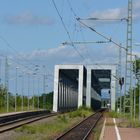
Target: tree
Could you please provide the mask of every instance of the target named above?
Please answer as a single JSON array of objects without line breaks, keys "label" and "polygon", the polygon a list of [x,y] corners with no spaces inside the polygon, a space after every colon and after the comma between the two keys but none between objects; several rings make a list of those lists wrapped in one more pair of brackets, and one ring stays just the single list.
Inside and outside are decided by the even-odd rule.
[{"label": "tree", "polygon": [[45,108],[49,110],[51,110],[53,106],[53,92],[49,92],[51,93],[43,94],[39,97],[40,103],[40,107],[43,108],[43,99],[44,97],[46,102],[45,103]]},{"label": "tree", "polygon": [[134,74],[137,74],[139,72],[140,68],[140,59],[136,59],[133,63],[133,70]]},{"label": "tree", "polygon": [[0,110],[3,110],[6,105],[6,101],[7,89],[2,85],[0,85]]}]

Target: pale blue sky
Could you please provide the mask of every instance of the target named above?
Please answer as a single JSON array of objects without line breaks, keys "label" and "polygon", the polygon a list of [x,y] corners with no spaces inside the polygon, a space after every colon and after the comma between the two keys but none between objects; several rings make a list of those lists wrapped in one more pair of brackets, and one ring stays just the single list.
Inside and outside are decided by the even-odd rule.
[{"label": "pale blue sky", "polygon": [[[17,51],[22,52],[32,52],[32,50],[40,49],[44,49],[58,47],[58,45],[62,42],[66,40],[68,40],[67,36],[63,28],[56,12],[53,5],[52,4],[51,0],[11,0],[0,0],[0,34],[11,44]],[[85,18],[91,16],[93,12],[100,11],[105,11],[109,9],[114,9],[118,8],[123,9],[127,8],[127,0],[108,0],[104,1],[100,0],[70,0],[72,6],[76,13],[79,17],[83,17]],[[68,5],[67,0],[55,0],[59,10],[64,19],[64,21],[67,27],[71,34],[71,36],[74,29],[74,18],[72,14]],[[89,32],[91,31],[85,31],[85,35],[87,39],[89,38],[90,40],[91,33],[94,39],[95,37],[96,39],[96,34]],[[109,36],[110,34],[110,29],[107,24],[103,27],[100,27],[99,31],[100,29],[104,34],[104,30],[107,30]],[[51,23],[48,23],[44,24],[45,20]],[[40,20],[41,21],[36,21],[36,20]],[[124,17],[124,15],[121,16]],[[125,32],[125,27],[124,30]],[[118,39],[119,41],[119,36]]]},{"label": "pale blue sky", "polygon": [[[94,63],[117,63],[117,48],[112,44],[95,44],[76,46],[79,51],[86,59],[85,61],[82,60],[71,46],[61,46],[61,42],[69,41],[68,37],[64,29],[52,2],[52,0],[0,0],[0,50],[1,57],[3,64],[2,66],[4,70],[4,62],[3,58],[8,55],[10,63],[10,76],[14,78],[15,72],[15,66],[21,67],[19,64],[26,66],[25,65],[33,69],[33,64],[37,64],[41,66],[46,65],[47,70],[51,73],[53,73],[53,69],[55,64],[71,63],[79,63],[84,64],[85,62]],[[84,18],[92,17],[105,18],[125,18],[127,15],[127,4],[128,0],[69,0],[75,12],[79,17]],[[73,41],[99,41],[104,39],[88,29],[80,25],[76,20],[72,12],[71,11],[67,0],[55,0],[58,9],[68,30]],[[98,31],[109,37],[112,37],[112,39],[119,43],[122,43],[125,47],[126,37],[126,22],[97,22],[94,21],[90,22],[84,22],[93,27]],[[134,0],[134,11],[133,34],[134,43],[139,42],[140,30],[139,26],[140,24],[140,0]],[[138,54],[140,49],[138,47],[134,47],[134,51]],[[7,40],[5,41],[1,39],[1,37]],[[13,83],[10,83],[11,87],[13,87]],[[24,66],[21,66],[22,71]],[[52,84],[50,87],[52,88]]]}]

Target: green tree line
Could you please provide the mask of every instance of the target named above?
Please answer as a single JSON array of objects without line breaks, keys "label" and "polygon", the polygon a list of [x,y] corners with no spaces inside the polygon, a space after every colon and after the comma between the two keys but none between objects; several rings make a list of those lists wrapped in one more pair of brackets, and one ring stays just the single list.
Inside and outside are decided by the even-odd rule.
[{"label": "green tree line", "polygon": [[[32,110],[33,108],[33,99],[34,97],[34,109],[37,110],[39,106],[39,109],[45,109],[52,110],[53,100],[53,92],[49,92],[51,93],[44,94],[44,93],[39,96],[34,95],[36,96],[33,97],[33,96],[28,99],[29,98],[28,97],[24,95],[23,98],[23,110],[27,110],[28,108],[28,101],[29,99],[29,109]],[[9,112],[14,111],[15,109],[15,97],[12,93],[8,92],[6,88],[2,85],[0,85],[0,112],[6,112],[7,102],[7,96],[8,94],[9,104]],[[21,111],[22,109],[22,96],[18,94],[17,94],[16,98],[17,106],[16,104],[17,110],[17,111]]]},{"label": "green tree line", "polygon": [[[132,109],[134,114],[134,92],[135,90],[136,99],[135,97],[136,101],[135,107],[136,111],[136,117],[138,117],[139,111],[139,96],[140,90],[139,92],[140,88],[139,86],[140,86],[138,74],[140,69],[140,59],[138,59],[134,61],[133,64],[133,74],[136,76],[134,77],[138,79],[136,80],[137,82],[135,87],[132,88],[134,89],[129,90],[129,94],[128,95],[124,95],[126,96],[130,96],[130,92],[133,96],[133,99],[132,97],[133,103],[133,108]],[[122,102],[121,107],[123,113],[124,110],[124,97],[125,96],[121,96],[121,100]],[[116,102],[116,111],[118,107],[117,108],[117,104],[120,104],[120,98],[118,98],[118,100]],[[126,110],[127,113],[129,110]]]}]

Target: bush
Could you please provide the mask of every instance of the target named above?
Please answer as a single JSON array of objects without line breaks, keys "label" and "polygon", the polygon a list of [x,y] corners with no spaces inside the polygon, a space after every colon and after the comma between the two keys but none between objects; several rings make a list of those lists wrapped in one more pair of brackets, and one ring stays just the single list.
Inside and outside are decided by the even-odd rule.
[{"label": "bush", "polygon": [[75,111],[69,113],[69,117],[72,118],[79,117],[83,117],[84,118],[92,113],[92,109],[84,106],[80,107],[78,107],[80,108]]},{"label": "bush", "polygon": [[36,133],[36,129],[35,131],[34,127],[27,125],[23,125],[23,126],[15,131],[20,132],[26,132],[28,134],[35,134]]},{"label": "bush", "polygon": [[124,117],[124,115],[116,112],[115,111],[111,111],[107,114],[109,114],[109,117],[116,118],[120,118]]},{"label": "bush", "polygon": [[67,122],[67,118],[66,114],[62,114],[64,115],[58,115],[58,119],[62,121],[63,122]]}]

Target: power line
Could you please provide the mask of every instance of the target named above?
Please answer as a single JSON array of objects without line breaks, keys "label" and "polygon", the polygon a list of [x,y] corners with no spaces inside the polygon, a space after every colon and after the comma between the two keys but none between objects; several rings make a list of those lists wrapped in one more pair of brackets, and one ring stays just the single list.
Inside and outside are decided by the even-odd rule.
[{"label": "power line", "polygon": [[[86,42],[84,38],[83,41],[84,42],[80,42],[76,41],[78,42],[72,42],[75,44],[88,44],[97,43],[101,43],[102,42],[103,44],[104,41],[99,41],[95,42],[91,41],[92,42],[87,41]],[[79,18],[79,17],[74,10],[72,6],[72,5],[69,0],[67,0],[69,6],[71,11],[73,14],[75,18],[75,19]],[[79,26],[80,28],[80,32],[82,37],[84,37],[83,34],[81,26]],[[63,42],[65,43],[61,43],[64,45],[71,44],[70,42]],[[87,49],[88,56],[89,58],[89,54],[90,55],[88,50]],[[80,24],[78,21],[79,25],[80,25]],[[76,19],[76,21],[77,21],[77,20]]]},{"label": "power line", "polygon": [[89,20],[102,21],[127,21],[129,19],[125,18],[117,18],[119,19],[115,18],[117,19],[110,18],[106,19],[108,18],[94,18],[90,17],[92,18],[85,18],[87,19],[81,18],[81,20]]},{"label": "power line", "polygon": [[[13,47],[12,46],[2,35],[0,35],[0,39],[6,44],[6,46],[12,50],[13,50],[13,53],[14,51],[16,55],[23,60],[27,62],[27,61],[23,56],[19,54],[15,48]],[[7,58],[9,59],[20,66],[24,67],[26,70],[25,71],[27,71],[27,70],[33,73],[34,71],[34,70],[25,65],[21,64],[21,63],[16,61],[16,60],[9,57]],[[28,63],[28,64],[36,66],[35,65],[37,64],[32,63]],[[24,71],[23,69],[20,70]],[[3,57],[4,57],[4,56],[3,55]],[[6,56],[5,55],[5,57],[6,57]]]},{"label": "power line", "polygon": [[[87,41],[81,42],[83,41],[78,41],[76,42],[72,42],[75,44],[91,44],[96,43],[100,44],[105,43],[110,43],[110,41],[94,41],[96,42],[92,41]],[[63,42],[62,45],[71,45],[71,42]]]},{"label": "power line", "polygon": [[[124,17],[125,18],[122,18],[118,19],[120,18],[116,19],[118,18],[114,19],[108,18],[109,19],[105,18],[107,19],[103,18],[91,18],[83,19],[79,18],[79,15],[78,17],[72,6],[69,0],[67,0],[68,3],[71,11],[78,22],[82,24],[90,29],[95,32],[99,35],[106,39],[107,40],[109,40],[105,42],[105,41],[90,42],[75,42],[73,43],[79,44],[83,43],[83,44],[98,43],[107,43],[111,42],[119,47],[124,49],[126,51],[128,50],[124,47],[123,47],[119,44],[114,41],[110,38],[109,38],[98,32],[94,29],[88,26],[79,20],[99,20],[108,21],[106,20],[111,21],[128,21],[128,19]],[[64,42],[64,44],[68,44],[67,43],[69,44],[69,42]]]},{"label": "power line", "polygon": [[[75,19],[79,17],[74,10],[72,6],[72,5],[69,0],[67,0],[67,2],[73,15],[73,14]],[[81,37],[82,37],[83,41],[85,41],[84,35],[82,31],[82,29],[81,26],[79,26],[79,30],[81,34]],[[87,49],[87,55],[88,55],[88,58],[90,56],[89,50]],[[77,20],[76,21],[77,22]],[[78,23],[79,23],[79,22]],[[80,24],[79,24],[80,25]]]},{"label": "power line", "polygon": [[[3,37],[0,35],[0,38],[3,42],[4,40],[4,42],[7,46],[8,47],[14,51],[17,55],[18,56],[21,58],[22,58],[22,60],[28,61],[26,60],[25,59],[25,58],[17,52],[17,50],[13,48],[9,42]],[[32,69],[27,66],[20,63],[14,60],[15,59],[7,58],[10,59],[19,65],[20,65],[31,71],[34,71]]]},{"label": "power line", "polygon": [[[120,49],[121,48],[123,47],[121,46],[120,45],[115,42],[110,38],[108,38],[104,36],[101,36],[108,40],[109,41],[103,41],[89,42],[72,42],[75,44],[83,44],[81,43],[85,44],[96,43],[107,43],[111,42],[118,46],[119,45]],[[67,0],[67,1],[69,5],[70,9],[77,21],[80,21],[76,19],[78,19],[82,20],[79,18],[79,15],[78,17],[74,10],[69,0]],[[116,76],[112,74],[111,74],[115,79],[119,80],[120,79],[116,77],[118,76]],[[64,45],[70,44],[70,42],[63,42],[65,43],[61,43]],[[126,19],[124,18],[120,19],[113,19],[116,20],[121,20],[121,21]],[[102,68],[99,64],[95,64],[97,65]],[[102,34],[99,34],[96,30],[96,34],[97,32],[100,36]],[[91,27],[86,26],[89,28]],[[125,48],[124,48],[125,50],[127,49]]]},{"label": "power line", "polygon": [[88,28],[102,37],[107,40],[111,42],[117,46],[120,47],[126,51],[128,50],[124,47],[123,47],[119,44],[112,40],[112,38],[110,38],[104,35],[97,31],[93,28],[82,22],[80,18],[77,18],[77,22],[78,21],[83,25]]},{"label": "power line", "polygon": [[[62,17],[58,9],[54,0],[52,0],[52,2],[60,19],[63,26],[67,34],[69,39],[72,46],[80,56],[84,61],[85,59],[85,58],[76,48],[73,41],[72,41],[69,31],[67,29]],[[115,42],[110,38],[108,38],[97,32],[92,28],[83,23],[83,25],[87,27],[100,35],[110,42],[111,42],[120,47],[126,50],[126,49]],[[82,23],[83,22],[79,21],[80,19],[74,11],[69,1],[70,0],[67,0],[69,4],[70,8],[72,12],[76,18],[76,20]],[[118,80],[119,80],[115,75],[111,74],[112,76]],[[100,66],[102,68],[99,64],[98,66]]]},{"label": "power line", "polygon": [[71,11],[75,17],[76,18],[78,18],[77,14],[75,12],[69,0],[67,0],[69,6]]},{"label": "power line", "polygon": [[78,50],[75,46],[72,40],[69,32],[66,26],[60,13],[58,9],[54,0],[52,0],[52,2],[54,6],[54,8],[55,8],[58,15],[65,30],[70,41],[72,46],[82,59],[85,60],[85,58]]},{"label": "power line", "polygon": [[[97,20],[110,21],[127,21],[128,19],[126,17],[122,18],[118,18],[112,19],[114,18],[107,18],[109,19],[105,18],[98,18],[94,17],[96,18],[91,17],[90,18],[82,19],[81,17],[81,20]],[[69,0],[67,0],[68,3],[71,11],[76,18],[80,17],[79,16],[78,17],[72,6]]]}]

